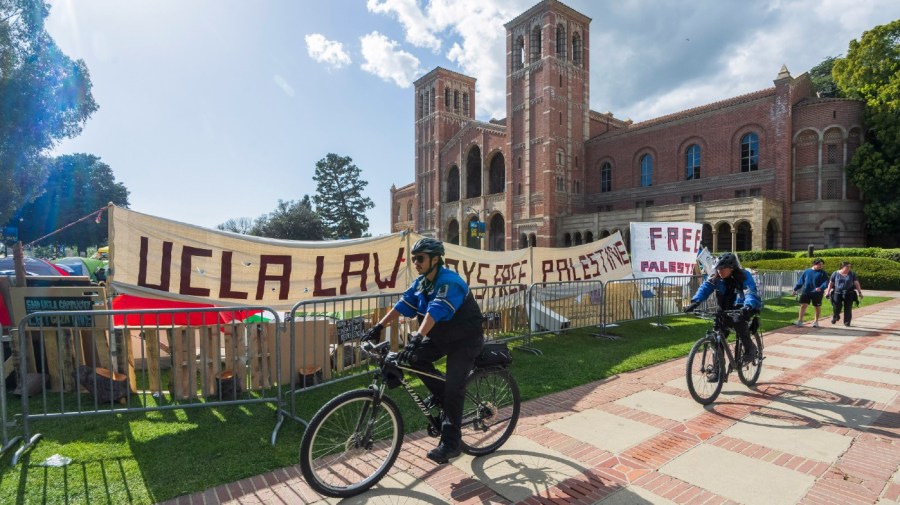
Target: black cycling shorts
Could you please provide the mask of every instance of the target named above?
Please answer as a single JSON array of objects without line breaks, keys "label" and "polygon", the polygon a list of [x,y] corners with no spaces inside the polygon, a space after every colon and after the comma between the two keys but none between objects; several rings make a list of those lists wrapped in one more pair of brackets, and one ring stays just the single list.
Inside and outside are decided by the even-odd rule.
[{"label": "black cycling shorts", "polygon": [[821,306],[823,297],[823,292],[815,292],[813,293],[801,293],[799,300],[801,304],[811,304],[815,307]]}]

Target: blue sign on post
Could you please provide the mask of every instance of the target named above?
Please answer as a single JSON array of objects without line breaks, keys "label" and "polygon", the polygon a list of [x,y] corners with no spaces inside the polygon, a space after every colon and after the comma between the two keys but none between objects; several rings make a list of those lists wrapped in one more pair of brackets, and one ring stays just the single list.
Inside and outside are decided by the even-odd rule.
[{"label": "blue sign on post", "polygon": [[469,236],[472,238],[483,238],[485,235],[485,223],[480,221],[469,221]]}]

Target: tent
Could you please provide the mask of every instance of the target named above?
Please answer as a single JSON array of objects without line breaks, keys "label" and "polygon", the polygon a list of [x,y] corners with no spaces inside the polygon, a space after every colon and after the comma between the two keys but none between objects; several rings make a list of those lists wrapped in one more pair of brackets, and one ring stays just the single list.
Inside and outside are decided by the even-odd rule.
[{"label": "tent", "polygon": [[[74,275],[85,276],[89,276],[92,282],[96,282],[105,281],[105,270],[107,266],[106,261],[93,258],[73,257],[67,257],[55,261],[54,263],[59,266],[64,266],[69,268],[74,271]],[[102,273],[98,278],[98,272]]]}]

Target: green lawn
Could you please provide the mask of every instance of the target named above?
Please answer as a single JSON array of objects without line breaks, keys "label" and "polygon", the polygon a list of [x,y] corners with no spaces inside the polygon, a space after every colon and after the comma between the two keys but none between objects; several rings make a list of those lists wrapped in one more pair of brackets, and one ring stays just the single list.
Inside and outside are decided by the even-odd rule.
[{"label": "green lawn", "polygon": [[[82,503],[139,504],[154,503],[295,464],[303,427],[297,422],[286,420],[273,447],[270,441],[277,415],[272,405],[259,404],[239,407],[187,409],[148,413],[99,415],[33,422],[31,431],[43,434],[41,439],[14,468],[10,465],[12,449],[0,461],[0,497],[4,503]],[[629,322],[607,330],[621,339],[611,340],[596,337],[596,329],[579,329],[562,334],[536,337],[532,344],[543,352],[542,356],[516,351],[511,371],[519,383],[523,399],[527,400],[682,356],[710,323],[690,316],[674,316],[664,320],[672,329],[666,330],[649,325],[650,321]],[[763,332],[790,325],[797,317],[797,301],[787,298],[767,301],[762,317]],[[367,380],[360,378],[301,394],[299,415],[307,419],[336,392],[365,384]],[[395,390],[390,393],[402,406],[408,432],[424,428],[424,422],[404,393]],[[72,459],[72,463],[63,467],[45,467],[40,464],[55,453]],[[877,304],[888,299],[866,296],[861,305]],[[10,410],[17,410],[17,397],[10,395]],[[823,319],[831,315],[831,308],[823,305]]]}]

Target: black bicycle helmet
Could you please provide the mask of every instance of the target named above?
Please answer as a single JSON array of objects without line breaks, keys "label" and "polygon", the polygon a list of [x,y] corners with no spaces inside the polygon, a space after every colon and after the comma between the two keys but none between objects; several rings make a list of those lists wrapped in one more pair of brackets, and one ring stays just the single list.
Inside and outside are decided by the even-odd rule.
[{"label": "black bicycle helmet", "polygon": [[733,253],[724,253],[719,256],[716,261],[714,267],[715,269],[724,268],[738,269],[740,267],[738,259]]},{"label": "black bicycle helmet", "polygon": [[443,243],[439,240],[427,237],[419,240],[414,244],[411,250],[412,254],[424,253],[434,257],[435,256],[439,257],[445,255],[445,249]]}]

